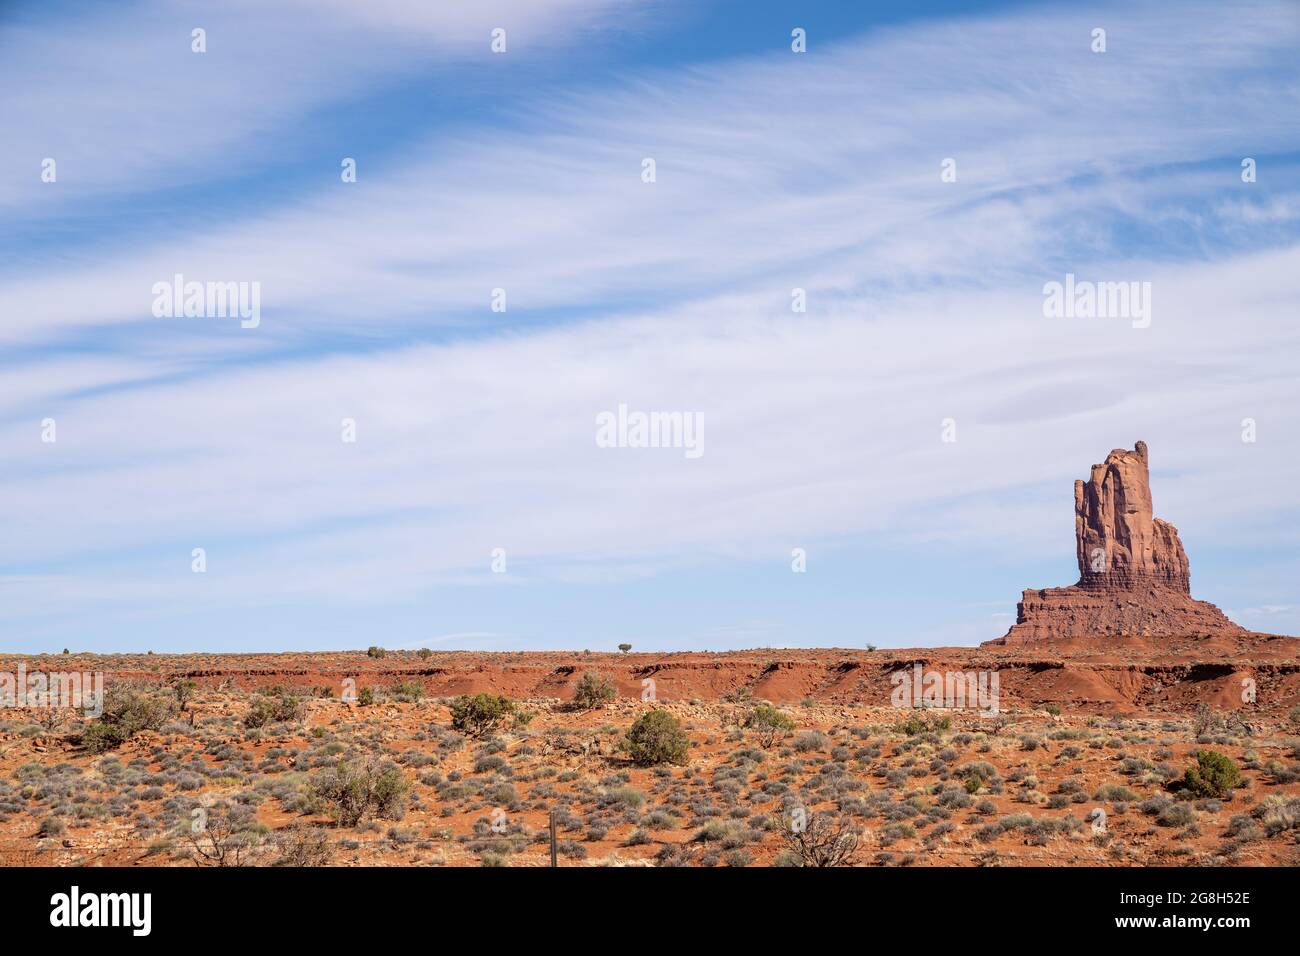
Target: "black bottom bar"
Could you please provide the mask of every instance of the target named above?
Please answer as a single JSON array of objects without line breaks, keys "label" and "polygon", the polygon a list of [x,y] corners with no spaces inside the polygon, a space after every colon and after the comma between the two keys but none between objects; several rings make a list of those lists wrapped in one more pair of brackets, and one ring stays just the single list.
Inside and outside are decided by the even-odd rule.
[{"label": "black bottom bar", "polygon": [[[562,867],[555,869],[0,869],[7,941],[110,938],[129,947],[241,940],[336,943],[373,937],[385,930],[428,932],[430,941],[457,932],[486,934],[482,941],[536,943],[539,926],[557,934],[661,930],[706,935],[711,926],[733,943],[751,934],[761,944],[776,921],[835,921],[845,929],[874,922],[913,928],[922,936],[967,930],[1040,930],[1069,940],[1197,933],[1229,941],[1257,929],[1279,931],[1294,924],[1290,869],[848,869],[817,871],[790,869],[616,869]],[[73,927],[71,923],[115,918],[119,926]],[[149,894],[146,937],[144,898],[116,894]]]}]

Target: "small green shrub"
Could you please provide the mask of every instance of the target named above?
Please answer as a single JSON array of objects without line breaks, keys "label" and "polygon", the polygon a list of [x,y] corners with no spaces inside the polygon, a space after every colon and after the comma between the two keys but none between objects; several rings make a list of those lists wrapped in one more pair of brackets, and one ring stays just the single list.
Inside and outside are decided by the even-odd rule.
[{"label": "small green shrub", "polygon": [[1234,762],[1225,755],[1216,751],[1203,750],[1196,753],[1197,765],[1186,770],[1184,777],[1184,783],[1189,792],[1196,797],[1210,797],[1223,798],[1231,795],[1232,790],[1239,786],[1242,781],[1240,771]]},{"label": "small green shrub", "polygon": [[272,723],[292,722],[301,719],[305,711],[305,706],[301,700],[291,694],[282,694],[278,697],[255,697],[244,719],[245,726],[250,729],[257,729]]},{"label": "small green shrub", "polygon": [[129,688],[113,688],[105,692],[101,714],[98,720],[89,724],[83,734],[82,744],[95,753],[113,749],[143,730],[159,731],[175,714],[175,705],[173,701],[143,693]]},{"label": "small green shrub", "polygon": [[1134,802],[1139,799],[1139,795],[1128,787],[1121,784],[1109,783],[1101,785],[1094,795],[1094,799],[1106,801],[1128,803]]},{"label": "small green shrub", "polygon": [[193,699],[197,691],[197,683],[189,679],[180,679],[171,685],[180,711],[185,712],[188,702]]},{"label": "small green shrub", "polygon": [[622,744],[623,748],[638,765],[647,766],[668,763],[682,765],[688,760],[689,738],[677,719],[665,710],[657,709],[646,713],[637,719],[629,730]]},{"label": "small green shrub", "polygon": [[586,671],[580,677],[575,688],[574,701],[574,706],[580,709],[587,710],[595,709],[615,699],[616,695],[616,690],[611,680],[607,677],[592,671]]},{"label": "small green shrub", "polygon": [[82,744],[92,753],[102,753],[116,748],[126,741],[127,735],[121,727],[111,724],[96,722],[88,725],[85,729],[82,736]]},{"label": "small green shrub", "polygon": [[760,744],[765,748],[769,748],[786,737],[795,728],[795,721],[788,715],[769,705],[759,703],[747,716],[745,726],[753,730]]},{"label": "small green shrub", "polygon": [[392,766],[383,766],[370,759],[352,762],[342,761],[337,765],[316,775],[309,785],[308,792],[309,799],[336,819],[341,826],[353,827],[368,816],[376,815],[393,820],[400,820],[405,814],[410,785],[400,770]]},{"label": "small green shrub", "polygon": [[610,791],[606,794],[604,802],[613,805],[618,805],[621,809],[635,810],[641,808],[645,803],[647,798],[645,793],[630,786],[624,786]]},{"label": "small green shrub", "polygon": [[820,752],[826,749],[828,742],[826,736],[819,731],[814,730],[801,733],[794,739],[793,746],[798,753]]},{"label": "small green shrub", "polygon": [[1194,808],[1187,802],[1177,802],[1169,805],[1158,812],[1156,818],[1159,825],[1168,827],[1185,826],[1194,821],[1195,817]]},{"label": "small green shrub", "polygon": [[386,692],[389,697],[406,702],[417,702],[424,696],[424,687],[417,681],[410,681],[396,682],[388,687]]},{"label": "small green shrub", "polygon": [[473,695],[461,695],[454,700],[451,706],[452,728],[472,737],[482,737],[494,731],[507,720],[516,716],[518,712],[515,703],[506,697],[484,693]]},{"label": "small green shrub", "polygon": [[894,729],[898,732],[910,737],[930,732],[941,731],[951,730],[951,717],[946,715],[942,716],[935,716],[928,720],[922,715],[914,713],[895,724]]}]

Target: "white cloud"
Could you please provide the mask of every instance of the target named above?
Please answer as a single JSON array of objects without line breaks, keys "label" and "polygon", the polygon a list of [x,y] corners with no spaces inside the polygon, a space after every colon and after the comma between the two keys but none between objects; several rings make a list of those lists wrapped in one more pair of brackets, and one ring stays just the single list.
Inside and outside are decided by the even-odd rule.
[{"label": "white cloud", "polygon": [[[1198,544],[1295,543],[1296,465],[1298,247],[1285,243],[1224,258],[1203,195],[1233,175],[1193,167],[1247,138],[1258,152],[1294,146],[1295,82],[1255,99],[1256,69],[1287,69],[1298,28],[1281,5],[1255,4],[1252,17],[1224,18],[1217,4],[1111,16],[1112,57],[1090,59],[1083,20],[1058,12],[892,31],[802,59],[775,55],[546,102],[517,128],[440,140],[416,152],[406,166],[351,193],[342,186],[206,233],[188,228],[144,247],[73,255],[48,271],[0,279],[6,310],[0,349],[78,343],[93,331],[117,333],[107,359],[43,358],[3,378],[0,566],[19,570],[0,612],[12,618],[57,608],[247,605],[277,599],[385,600],[449,582],[509,587],[522,580],[598,580],[701,565],[787,558],[793,542],[825,549],[916,546],[991,561],[1069,553],[1071,483],[1110,448],[1145,438],[1152,448],[1157,512],[1178,524],[1195,562]],[[178,271],[192,277],[263,281],[264,320],[257,332],[147,317],[151,284]],[[1096,278],[1150,280],[1155,298],[1153,325],[1043,319],[1041,284],[1068,269]],[[640,408],[700,411],[707,425],[705,457],[595,447],[594,415],[623,401]],[[1190,263],[1135,255],[1114,223],[1170,220],[1206,245]],[[440,344],[410,344],[409,333],[481,324],[481,333]],[[321,336],[369,336],[358,354],[313,355]],[[495,328],[486,301],[493,286],[508,288],[512,328]],[[41,445],[37,422],[57,406],[60,442]],[[509,581],[485,573],[491,548],[509,550]],[[301,112],[308,100],[292,91],[271,95],[269,108]],[[192,546],[209,548],[209,575],[188,574]],[[518,322],[543,307],[564,321],[555,328]],[[939,159],[958,157],[959,183],[939,183]],[[790,314],[791,286],[809,290],[809,314]],[[639,182],[641,156],[658,158],[659,182]],[[339,441],[340,418],[357,418],[358,443]],[[957,444],[939,442],[940,419],[957,418]],[[1241,418],[1259,420],[1259,442],[1239,441]]]},{"label": "white cloud", "polygon": [[[1206,28],[1223,20],[1217,6],[1181,7],[1177,16],[1117,12],[1111,33],[1145,40],[1143,56],[1101,58],[1079,50],[1080,22],[1062,13],[910,29],[842,45],[816,58],[778,56],[643,78],[622,88],[539,103],[520,129],[433,137],[406,165],[352,187],[337,186],[195,238],[189,228],[165,231],[155,244],[107,258],[97,249],[50,273],[0,283],[13,309],[0,341],[45,341],[71,325],[132,322],[154,331],[148,289],[171,274],[262,282],[267,338],[311,336],[322,330],[373,333],[399,324],[490,323],[489,291],[504,286],[516,315],[526,310],[614,308],[625,301],[670,296],[705,300],[760,287],[788,301],[790,287],[881,296],[939,283],[984,285],[1023,279],[1063,260],[1113,258],[1117,216],[1137,222],[1198,216],[1205,192],[1235,176],[1235,158],[1218,174],[1171,165],[1217,157],[1224,140],[1249,141],[1257,151],[1291,146],[1300,89],[1285,84],[1268,99],[1251,96],[1256,69],[1284,69],[1300,30],[1280,6],[1259,4],[1255,27]],[[1216,122],[1214,133],[1186,122],[1174,105],[1187,100]],[[939,162],[948,155],[958,159],[958,183],[940,183]],[[640,182],[641,159],[649,155],[659,163],[655,185]],[[989,64],[1013,57],[1020,68],[990,73]],[[1196,233],[1215,229],[1200,218],[1187,224]]]},{"label": "white cloud", "polygon": [[[106,194],[141,193],[286,161],[286,124],[301,123],[311,111],[351,101],[389,83],[431,71],[440,76],[489,52],[490,30],[497,26],[509,27],[511,61],[555,54],[556,49],[586,39],[593,30],[616,30],[629,20],[637,22],[643,0],[477,0],[473,3],[321,0],[225,0],[220,4],[149,0],[115,5],[75,18],[51,14],[41,5],[9,12],[1,37],[0,86],[12,93],[0,100],[0,129],[5,129],[5,148],[0,153],[0,209],[40,215]],[[41,161],[55,158],[59,177],[55,186],[40,182]],[[191,30],[206,30],[207,53],[191,51]]]},{"label": "white cloud", "polygon": [[[1164,299],[1150,330],[1043,319],[1006,293],[914,297],[870,321],[850,302],[836,318],[768,316],[753,302],[726,320],[706,304],[671,314],[562,327],[523,336],[273,364],[65,402],[57,445],[42,445],[34,422],[11,423],[0,434],[11,454],[0,492],[12,510],[0,559],[11,565],[56,563],[71,557],[148,550],[152,564],[129,571],[154,587],[154,598],[189,600],[188,548],[208,547],[210,567],[203,594],[226,602],[306,593],[364,600],[411,592],[437,581],[501,585],[485,572],[492,547],[507,547],[516,580],[610,575],[625,562],[645,573],[675,565],[786,557],[792,542],[827,549],[853,542],[969,549],[996,561],[1008,554],[1063,555],[1069,548],[1070,484],[1111,447],[1144,437],[1152,445],[1157,511],[1182,527],[1193,555],[1211,531],[1220,545],[1248,541],[1275,521],[1257,502],[1294,509],[1295,421],[1268,418],[1260,443],[1244,446],[1239,437],[1240,410],[1295,408],[1300,386],[1288,371],[1296,337],[1289,305],[1300,292],[1300,249],[1269,258],[1149,273]],[[594,417],[624,400],[636,407],[697,410],[707,422],[704,458],[689,461],[678,451],[597,448]],[[1259,298],[1235,356],[1255,371],[1247,381],[1221,361],[1225,315],[1247,285]],[[959,421],[956,445],[940,443],[940,420],[951,415]],[[341,418],[357,419],[358,443],[340,441]]]}]

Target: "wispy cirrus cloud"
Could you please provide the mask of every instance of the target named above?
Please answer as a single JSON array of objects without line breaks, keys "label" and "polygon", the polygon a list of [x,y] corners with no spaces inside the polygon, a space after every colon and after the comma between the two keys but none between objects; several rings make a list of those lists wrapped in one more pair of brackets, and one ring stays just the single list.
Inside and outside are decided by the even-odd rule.
[{"label": "wispy cirrus cloud", "polygon": [[[18,5],[0,23],[0,85],[21,93],[0,100],[0,128],[6,129],[6,146],[0,153],[0,207],[11,216],[69,212],[77,203],[201,183],[206,179],[273,166],[298,150],[293,134],[306,135],[305,121],[316,111],[357,100],[389,84],[431,72],[445,83],[458,65],[490,56],[491,30],[508,24],[509,63],[549,55],[598,29],[614,31],[641,20],[642,0],[477,0],[473,3],[414,3],[389,0],[307,2],[303,0],[231,0],[218,4],[187,0],[141,0],[82,10],[76,18],[48,4]],[[61,175],[58,191],[40,181],[41,161],[55,158]],[[191,50],[195,28],[206,32],[206,53]]]},{"label": "wispy cirrus cloud", "polygon": [[[948,282],[983,284],[1070,261],[1130,255],[1123,234],[1152,219],[1180,222],[1197,244],[1249,240],[1199,212],[1205,193],[1228,188],[1236,178],[1235,146],[1262,154],[1292,150],[1300,89],[1286,64],[1300,30],[1280,6],[1260,4],[1255,18],[1233,19],[1222,33],[1205,29],[1218,10],[1192,6],[1176,25],[1159,13],[1113,12],[1112,35],[1145,40],[1141,55],[1089,53],[1086,20],[1060,13],[930,26],[844,43],[815,60],[772,56],[676,74],[649,74],[616,89],[539,102],[520,129],[460,133],[452,144],[436,134],[411,162],[368,181],[280,204],[197,238],[182,229],[123,255],[95,252],[46,277],[13,277],[3,285],[16,315],[3,334],[41,340],[63,325],[150,321],[148,288],[171,273],[260,279],[270,312],[280,317],[267,334],[311,335],[322,327],[391,328],[393,323],[482,325],[491,288],[506,287],[516,311],[624,309],[629,301],[711,297],[725,289],[775,281],[886,293]],[[1236,199],[1238,216],[1270,218],[1295,197],[1272,192],[1259,199]],[[1184,123],[1180,103],[1213,118],[1213,129]],[[658,180],[651,189],[638,176],[647,155],[657,162]],[[940,183],[939,162],[957,159],[958,182]],[[989,57],[1018,67],[990,72]],[[1282,220],[1280,234],[1295,234],[1293,220]],[[1216,170],[1186,167],[1214,160]]]},{"label": "wispy cirrus cloud", "polygon": [[[840,555],[904,548],[931,554],[942,577],[1019,553],[1070,564],[1068,484],[1108,448],[1143,437],[1153,447],[1158,513],[1174,518],[1191,546],[1294,545],[1295,459],[1297,246],[1295,19],[1283,4],[1254,3],[1228,19],[1214,4],[1109,9],[1110,53],[1091,55],[1085,41],[1094,22],[1063,9],[911,26],[843,40],[808,58],[776,53],[676,72],[648,71],[558,98],[550,91],[509,123],[431,135],[378,175],[308,190],[213,224],[174,223],[119,248],[72,251],[40,269],[0,273],[0,353],[21,363],[2,377],[0,494],[11,504],[0,546],[8,620],[26,629],[60,608],[121,617],[168,609],[420,602],[432,586],[591,582],[786,562],[793,543]],[[211,320],[153,319],[150,287],[173,275],[262,282],[265,318],[255,333]],[[1153,283],[1152,327],[1043,318],[1041,285],[1065,273]],[[621,403],[703,414],[704,458],[595,447],[594,416]],[[189,575],[189,548],[203,545],[212,557],[207,576]],[[513,571],[492,577],[486,555],[505,546]],[[1261,157],[1260,183],[1240,182],[1242,155]],[[37,422],[57,418],[58,444],[41,444]],[[402,23],[405,6],[353,14]],[[939,422],[955,417],[960,441],[941,445]],[[339,442],[341,418],[357,420],[357,444]],[[792,288],[807,290],[809,312],[790,313]],[[1245,417],[1259,420],[1259,442],[1239,440]],[[507,289],[508,312],[487,308],[495,287]],[[943,158],[957,159],[957,182],[939,181]],[[657,182],[640,181],[642,158],[656,159]],[[142,188],[136,167],[120,188]]]}]

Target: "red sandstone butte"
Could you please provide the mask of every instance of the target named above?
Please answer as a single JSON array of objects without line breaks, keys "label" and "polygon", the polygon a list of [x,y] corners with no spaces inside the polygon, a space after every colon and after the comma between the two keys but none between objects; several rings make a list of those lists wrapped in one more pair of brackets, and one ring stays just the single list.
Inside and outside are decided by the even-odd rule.
[{"label": "red sandstone butte", "polygon": [[1147,444],[1139,440],[1133,450],[1113,449],[1102,464],[1092,465],[1090,480],[1075,482],[1076,548],[1081,580],[1071,587],[1025,590],[1018,606],[1017,622],[1002,638],[986,643],[1009,645],[1063,637],[1142,636],[1153,637],[1244,633],[1244,629],[1230,621],[1215,605],[1191,598],[1189,562],[1174,525],[1153,516]]}]

